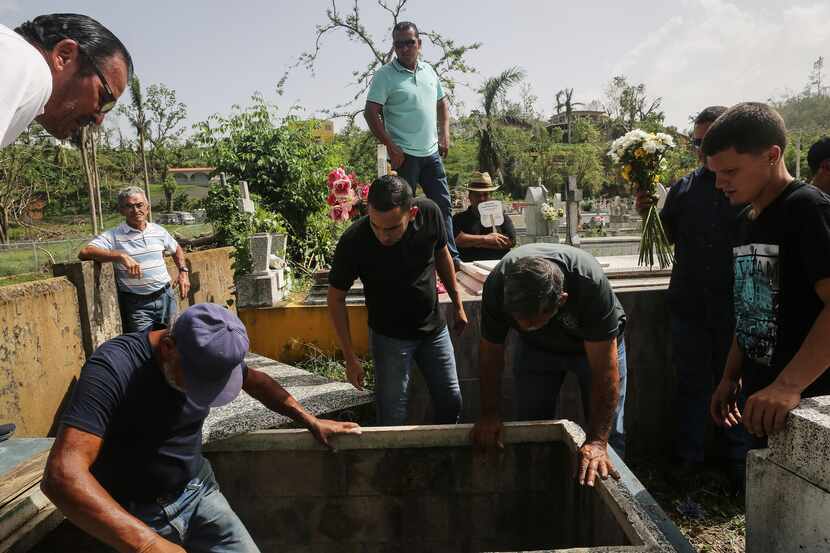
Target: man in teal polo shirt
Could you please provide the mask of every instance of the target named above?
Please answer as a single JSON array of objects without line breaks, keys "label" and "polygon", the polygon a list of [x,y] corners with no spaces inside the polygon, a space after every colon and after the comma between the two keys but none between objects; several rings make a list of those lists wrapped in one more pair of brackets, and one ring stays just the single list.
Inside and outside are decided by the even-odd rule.
[{"label": "man in teal polo shirt", "polygon": [[369,89],[365,111],[365,117],[369,127],[377,139],[387,147],[393,169],[410,184],[414,192],[419,182],[427,197],[438,205],[443,215],[447,234],[448,247],[457,269],[460,259],[454,239],[450,194],[442,157],[446,157],[450,143],[448,102],[437,75],[431,65],[418,59],[421,47],[417,26],[410,22],[398,22],[392,32],[396,58],[376,72]]}]

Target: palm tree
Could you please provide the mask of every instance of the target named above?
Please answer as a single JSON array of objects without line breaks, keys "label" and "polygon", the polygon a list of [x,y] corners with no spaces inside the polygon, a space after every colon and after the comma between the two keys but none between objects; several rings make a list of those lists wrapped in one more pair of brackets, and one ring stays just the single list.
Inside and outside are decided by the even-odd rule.
[{"label": "palm tree", "polygon": [[149,179],[147,161],[145,146],[145,138],[148,127],[148,123],[144,106],[143,96],[139,80],[137,76],[133,76],[130,81],[129,85],[131,94],[131,104],[127,106],[121,106],[118,111],[125,115],[136,130],[139,141],[139,150],[142,161],[145,193],[148,206],[148,219],[152,218],[151,207],[151,198],[149,188]]},{"label": "palm tree", "polygon": [[501,169],[505,167],[505,145],[501,143],[498,131],[498,126],[515,126],[527,128],[532,124],[520,113],[510,110],[503,110],[501,103],[510,87],[524,80],[525,72],[521,68],[513,67],[504,71],[497,76],[487,79],[479,90],[482,96],[482,104],[483,112],[476,111],[472,114],[476,122],[476,132],[478,136],[478,160],[479,170],[488,172],[495,178],[504,182],[504,176]]},{"label": "palm tree", "polygon": [[557,92],[555,97],[556,101],[555,109],[557,114],[560,114],[563,108],[565,110],[567,130],[566,135],[568,144],[572,143],[572,112],[574,106],[582,106],[585,104],[578,102],[572,102],[573,88],[567,88]]}]

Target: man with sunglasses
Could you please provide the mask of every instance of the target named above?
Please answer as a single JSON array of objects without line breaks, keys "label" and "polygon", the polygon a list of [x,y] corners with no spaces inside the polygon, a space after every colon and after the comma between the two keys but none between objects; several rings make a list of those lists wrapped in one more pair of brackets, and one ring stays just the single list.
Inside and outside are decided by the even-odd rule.
[{"label": "man with sunglasses", "polygon": [[[190,288],[189,275],[184,252],[172,236],[162,226],[147,221],[148,205],[143,191],[137,187],[127,187],[118,193],[118,205],[120,213],[126,218],[124,223],[97,236],[79,252],[78,259],[102,262],[114,262],[123,329],[124,333],[138,332],[154,324],[169,325],[177,312],[177,303],[172,288],[178,287],[181,299],[186,298]],[[164,259],[164,252],[171,254],[178,270],[177,282],[171,287],[171,281]]]},{"label": "man with sunglasses", "polygon": [[416,24],[410,22],[400,22],[394,26],[392,35],[396,58],[376,71],[369,89],[364,114],[369,127],[377,139],[386,146],[390,156],[392,168],[409,183],[414,193],[419,183],[427,197],[438,205],[443,216],[449,250],[457,269],[460,262],[459,253],[455,243],[452,222],[452,203],[442,157],[446,157],[450,144],[448,101],[437,74],[430,64],[418,59],[422,45]]},{"label": "man with sunglasses", "polygon": [[90,124],[100,125],[126,87],[133,70],[130,54],[116,36],[94,19],[79,14],[52,14],[40,16],[19,26],[13,31],[0,24],[0,148],[9,145],[35,120],[56,138],[65,139],[77,132],[81,127]]},{"label": "man with sunglasses", "polygon": [[[725,195],[715,187],[715,174],[707,166],[700,145],[709,128],[720,115],[728,110],[723,106],[710,106],[701,111],[695,118],[692,136],[692,146],[701,165],[671,186],[660,214],[663,226],[675,249],[675,259],[668,294],[671,331],[673,364],[677,373],[677,399],[678,429],[675,447],[676,464],[672,473],[677,480],[684,480],[700,471],[704,460],[704,442],[710,398],[722,375],[734,330],[732,250],[739,215],[743,206],[731,206]],[[743,468],[749,438],[742,426],[726,430],[728,464],[727,473],[736,492],[740,491],[744,473]],[[640,195],[638,206],[649,200]]]}]

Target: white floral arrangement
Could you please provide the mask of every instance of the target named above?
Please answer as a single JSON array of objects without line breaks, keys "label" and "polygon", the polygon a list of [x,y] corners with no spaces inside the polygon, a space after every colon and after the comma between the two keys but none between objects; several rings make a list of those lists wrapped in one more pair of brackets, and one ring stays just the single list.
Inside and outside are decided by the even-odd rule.
[{"label": "white floral arrangement", "polygon": [[564,209],[560,208],[557,208],[550,204],[545,202],[541,204],[540,210],[544,219],[549,222],[554,222],[558,220],[564,216]]}]

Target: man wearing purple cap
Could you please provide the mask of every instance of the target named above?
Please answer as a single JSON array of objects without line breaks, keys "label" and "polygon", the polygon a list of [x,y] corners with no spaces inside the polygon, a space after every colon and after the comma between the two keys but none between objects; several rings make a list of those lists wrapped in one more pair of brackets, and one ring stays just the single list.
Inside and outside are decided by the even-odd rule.
[{"label": "man wearing purple cap", "polygon": [[270,377],[244,364],[249,342],[245,328],[239,319],[218,304],[197,304],[182,313],[171,330],[151,328],[112,339],[98,348],[84,366],[70,402],[61,418],[61,426],[47,464],[41,489],[74,524],[121,552],[158,553],[210,552],[247,553],[259,551],[244,526],[221,493],[208,461],[201,455],[202,425],[211,408],[230,403],[242,389],[269,408],[306,426],[323,445],[336,433],[360,433],[359,425],[319,419],[304,410],[292,396]]}]

